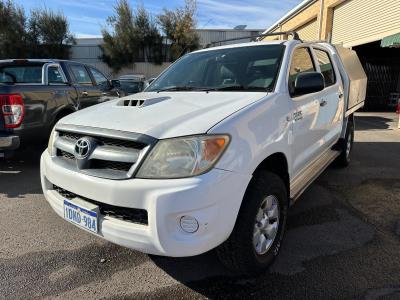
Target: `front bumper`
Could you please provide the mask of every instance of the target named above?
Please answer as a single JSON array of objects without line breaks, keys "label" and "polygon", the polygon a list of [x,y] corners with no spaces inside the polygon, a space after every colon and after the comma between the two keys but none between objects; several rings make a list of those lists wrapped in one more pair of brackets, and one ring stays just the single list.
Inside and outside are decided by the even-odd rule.
[{"label": "front bumper", "polygon": [[0,151],[5,150],[13,150],[17,149],[20,145],[20,137],[18,136],[13,135],[7,136],[1,136],[0,134]]},{"label": "front bumper", "polygon": [[[141,225],[101,215],[99,219],[99,230],[98,235],[114,243],[147,253],[174,257],[191,256],[203,253],[216,247],[228,238],[234,226],[243,196],[251,176],[239,174],[219,169],[214,169],[207,173],[197,177],[181,179],[157,180],[142,179],[112,180],[89,176],[63,167],[57,163],[57,158],[51,157],[46,150],[41,157],[41,180],[45,197],[57,214],[63,217],[63,197],[53,189],[53,185],[57,186],[81,196],[95,201],[121,207],[143,209],[147,210],[148,216],[148,225]],[[195,217],[199,223],[199,229],[194,233],[187,233],[180,228],[179,221],[181,217],[185,215]]]}]

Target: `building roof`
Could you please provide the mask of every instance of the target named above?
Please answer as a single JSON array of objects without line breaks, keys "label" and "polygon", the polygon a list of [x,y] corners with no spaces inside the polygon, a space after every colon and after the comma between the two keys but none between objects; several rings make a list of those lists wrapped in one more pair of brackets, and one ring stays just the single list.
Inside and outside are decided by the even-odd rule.
[{"label": "building roof", "polygon": [[307,8],[314,3],[318,1],[319,0],[305,0],[299,4],[294,8],[287,13],[273,24],[267,29],[262,33],[268,33],[274,31],[278,26],[286,21],[296,15],[302,11]]}]

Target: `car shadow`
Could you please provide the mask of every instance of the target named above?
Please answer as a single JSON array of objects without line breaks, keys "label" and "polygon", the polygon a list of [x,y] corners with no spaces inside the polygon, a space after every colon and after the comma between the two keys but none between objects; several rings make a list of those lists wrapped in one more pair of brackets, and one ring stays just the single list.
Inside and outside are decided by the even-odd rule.
[{"label": "car shadow", "polygon": [[40,194],[42,193],[40,181],[40,159],[41,153],[45,150],[45,146],[41,145],[36,145],[34,146],[30,146],[21,150],[16,151],[12,158],[0,158],[0,194],[4,194],[9,198],[22,198],[27,194]]},{"label": "car shadow", "polygon": [[395,120],[390,118],[378,116],[357,115],[355,118],[356,124],[356,130],[372,130],[376,129],[380,130],[385,129],[391,130],[390,127],[390,123],[396,122],[395,121]]}]

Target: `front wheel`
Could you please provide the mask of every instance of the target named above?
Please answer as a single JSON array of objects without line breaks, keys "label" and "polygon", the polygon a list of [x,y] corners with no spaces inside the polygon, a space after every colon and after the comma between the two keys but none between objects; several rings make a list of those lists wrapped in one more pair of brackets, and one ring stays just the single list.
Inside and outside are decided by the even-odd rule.
[{"label": "front wheel", "polygon": [[247,190],[243,200],[235,226],[231,235],[216,251],[220,260],[226,267],[241,274],[250,275],[256,275],[265,270],[273,261],[278,254],[280,249],[285,228],[287,216],[288,199],[285,185],[280,177],[270,172],[259,172],[252,180]]}]

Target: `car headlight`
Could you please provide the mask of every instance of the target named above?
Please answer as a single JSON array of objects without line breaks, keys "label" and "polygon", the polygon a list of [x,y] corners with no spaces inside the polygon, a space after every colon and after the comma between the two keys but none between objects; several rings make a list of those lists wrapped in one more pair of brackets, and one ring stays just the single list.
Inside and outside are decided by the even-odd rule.
[{"label": "car headlight", "polygon": [[54,155],[53,151],[54,147],[54,140],[55,134],[56,132],[54,126],[53,128],[50,135],[47,149],[49,154],[52,156]]},{"label": "car headlight", "polygon": [[195,176],[209,171],[216,163],[226,148],[230,140],[229,135],[204,135],[202,136],[196,136],[184,137],[160,140],[155,146],[140,168],[136,177],[141,178],[163,179],[168,178],[179,178]]}]

